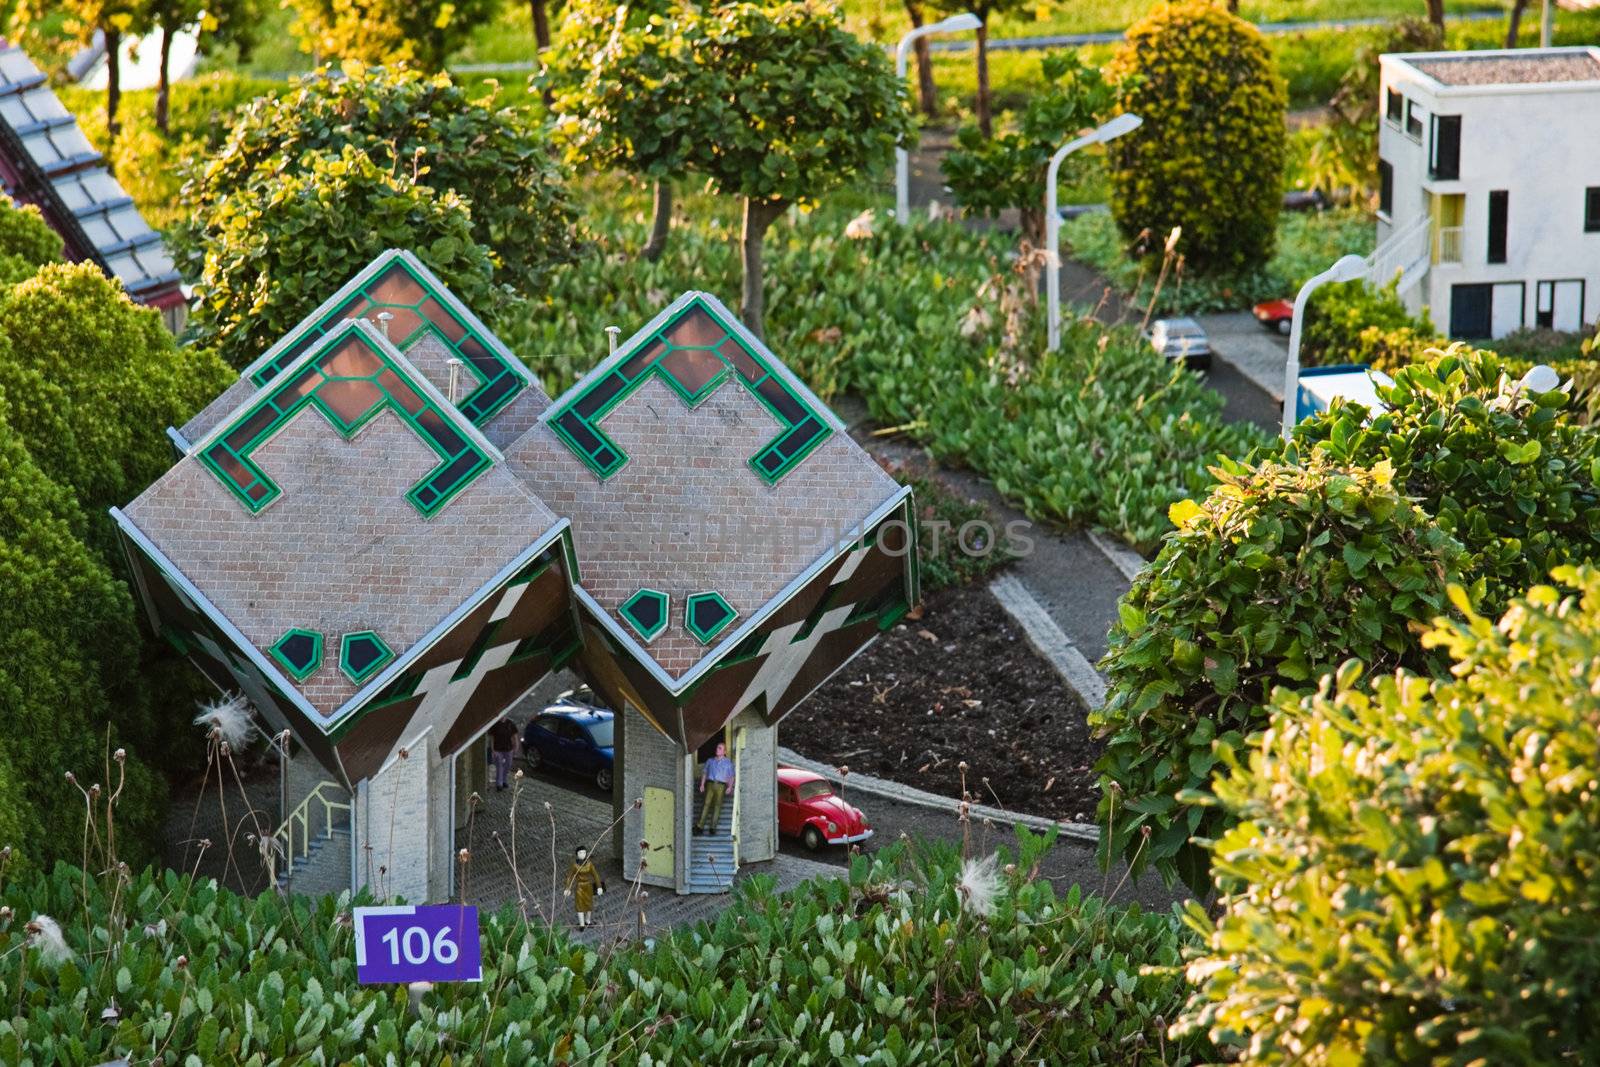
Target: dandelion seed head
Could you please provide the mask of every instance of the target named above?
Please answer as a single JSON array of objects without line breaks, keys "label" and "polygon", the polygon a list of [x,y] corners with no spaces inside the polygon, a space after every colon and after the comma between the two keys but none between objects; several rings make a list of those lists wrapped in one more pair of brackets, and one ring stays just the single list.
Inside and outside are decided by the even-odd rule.
[{"label": "dandelion seed head", "polygon": [[36,951],[39,961],[51,966],[56,966],[72,958],[72,952],[66,943],[60,925],[51,917],[42,913],[37,915],[24,926],[28,937],[28,945]]},{"label": "dandelion seed head", "polygon": [[228,749],[242,749],[252,738],[256,732],[250,704],[242,693],[233,693],[199,704],[194,723],[219,738]]},{"label": "dandelion seed head", "polygon": [[969,858],[963,862],[957,885],[958,900],[963,910],[980,917],[986,918],[993,915],[1002,887],[996,856],[992,854],[981,858]]}]

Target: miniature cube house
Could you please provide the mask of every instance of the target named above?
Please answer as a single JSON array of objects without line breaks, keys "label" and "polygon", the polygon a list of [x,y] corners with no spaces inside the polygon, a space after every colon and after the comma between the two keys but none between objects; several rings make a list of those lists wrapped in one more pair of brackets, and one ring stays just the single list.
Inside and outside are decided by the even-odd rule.
[{"label": "miniature cube house", "polygon": [[[352,795],[401,757],[427,751],[421,767],[452,759],[552,669],[570,666],[619,713],[649,724],[655,742],[686,758],[736,718],[770,727],[917,600],[912,498],[846,435],[838,419],[712,296],[686,293],[554,402],[520,361],[411,254],[383,254],[243,372],[242,377],[172,437],[181,459],[126,509],[115,510],[149,622],[223,689],[243,691],[275,729],[287,728]],[[429,828],[426,863],[449,869],[451,821],[425,780],[415,788]],[[426,892],[439,896],[441,870],[433,870]],[[746,858],[770,856],[770,848],[740,848]]]}]

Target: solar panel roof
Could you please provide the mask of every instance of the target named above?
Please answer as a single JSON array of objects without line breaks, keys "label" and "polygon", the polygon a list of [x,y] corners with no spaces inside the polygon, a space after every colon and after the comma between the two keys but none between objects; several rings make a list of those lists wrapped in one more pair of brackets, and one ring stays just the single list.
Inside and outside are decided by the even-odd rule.
[{"label": "solar panel roof", "polygon": [[16,178],[4,190],[15,199],[38,205],[49,223],[66,239],[71,255],[93,259],[109,274],[121,280],[134,298],[147,299],[177,290],[181,279],[158,233],[143,220],[132,200],[104,165],[103,160],[69,112],[49,88],[44,75],[19,47],[0,47],[0,149]]}]

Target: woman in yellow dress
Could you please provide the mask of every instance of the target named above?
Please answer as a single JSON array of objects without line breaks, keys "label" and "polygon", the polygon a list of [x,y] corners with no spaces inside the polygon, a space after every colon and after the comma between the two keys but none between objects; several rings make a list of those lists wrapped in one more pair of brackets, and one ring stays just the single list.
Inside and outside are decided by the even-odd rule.
[{"label": "woman in yellow dress", "polygon": [[587,847],[579,846],[576,850],[576,858],[570,867],[564,895],[571,896],[576,892],[575,901],[579,930],[592,925],[593,900],[596,895],[603,895],[605,888],[604,882],[596,868],[590,860]]}]

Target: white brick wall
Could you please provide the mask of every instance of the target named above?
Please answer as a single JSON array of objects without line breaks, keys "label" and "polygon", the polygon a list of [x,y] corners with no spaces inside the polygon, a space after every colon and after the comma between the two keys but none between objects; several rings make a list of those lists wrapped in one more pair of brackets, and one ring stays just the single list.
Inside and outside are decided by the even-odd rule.
[{"label": "white brick wall", "polygon": [[[684,759],[677,745],[659,731],[640,713],[627,705],[616,720],[622,731],[617,763],[622,769],[622,802],[627,809],[623,818],[622,859],[624,874],[630,881],[639,878],[640,852],[638,845],[644,834],[644,811],[633,802],[643,799],[645,786],[672,789],[677,800],[675,823],[678,829],[674,846],[675,856],[680,859],[687,848],[685,790],[682,770]],[[644,884],[676,888],[676,871],[646,870]]]},{"label": "white brick wall", "polygon": [[[448,773],[442,766],[439,773],[431,773],[433,738],[428,730],[405,741],[406,759],[395,757],[374,775],[358,793],[356,809],[356,879],[358,887],[371,879],[373,894],[380,899],[404,898],[409,903],[422,903],[444,897],[438,890],[440,872],[448,879],[448,862],[441,867],[437,858],[438,822],[445,826],[444,840],[448,849]],[[433,779],[443,778],[445,794],[441,804],[431,808],[446,818],[429,820]]]},{"label": "white brick wall", "polygon": [[746,709],[732,720],[736,739],[741,728],[744,732],[738,763],[737,787],[740,802],[738,856],[740,864],[773,859],[777,850],[776,774],[777,762],[777,726],[768,726],[754,709]]}]

